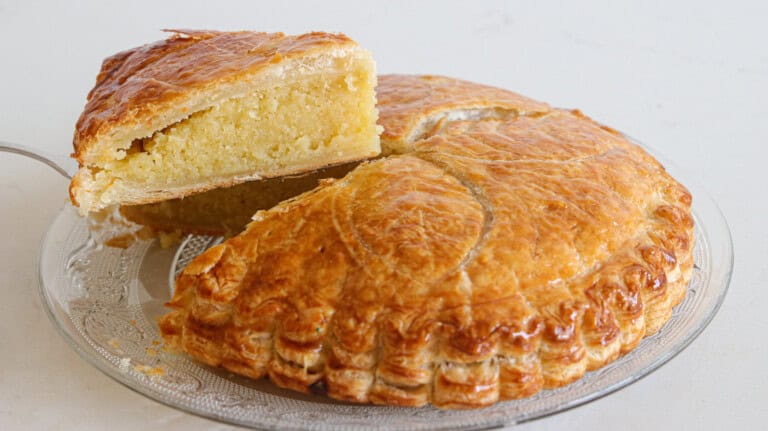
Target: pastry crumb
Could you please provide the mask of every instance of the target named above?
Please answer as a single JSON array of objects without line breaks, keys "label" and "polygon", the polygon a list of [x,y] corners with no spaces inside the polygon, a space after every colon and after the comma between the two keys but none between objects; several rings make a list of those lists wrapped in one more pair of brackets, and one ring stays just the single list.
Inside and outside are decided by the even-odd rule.
[{"label": "pastry crumb", "polygon": [[133,367],[134,371],[140,372],[148,376],[159,376],[164,374],[165,370],[161,367],[154,367],[142,364],[138,364]]},{"label": "pastry crumb", "polygon": [[108,343],[111,347],[115,349],[115,351],[119,354],[124,354],[124,352],[118,340],[114,338],[113,338],[108,341]]}]

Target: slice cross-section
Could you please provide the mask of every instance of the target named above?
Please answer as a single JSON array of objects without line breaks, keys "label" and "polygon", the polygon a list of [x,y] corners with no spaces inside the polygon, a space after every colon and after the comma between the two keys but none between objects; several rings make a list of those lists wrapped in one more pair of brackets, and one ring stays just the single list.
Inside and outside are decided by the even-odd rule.
[{"label": "slice cross-section", "polygon": [[156,202],[250,180],[294,174],[375,156],[380,152],[374,90],[376,83],[375,67],[371,55],[345,36],[322,33],[313,33],[299,36],[246,32],[189,32],[183,31],[164,41],[120,53],[106,60],[78,124],[74,140],[75,155],[81,166],[71,185],[71,198],[84,214],[117,204],[123,205]]}]

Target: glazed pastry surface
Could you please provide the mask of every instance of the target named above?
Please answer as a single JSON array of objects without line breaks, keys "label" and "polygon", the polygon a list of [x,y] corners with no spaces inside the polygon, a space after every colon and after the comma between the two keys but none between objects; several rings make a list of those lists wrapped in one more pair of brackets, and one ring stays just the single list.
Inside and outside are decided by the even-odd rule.
[{"label": "glazed pastry surface", "polygon": [[632,350],[644,336],[655,333],[669,318],[673,307],[683,299],[692,268],[693,225],[690,194],[651,156],[618,133],[575,111],[562,110],[501,90],[439,76],[381,76],[378,94],[385,158],[361,164],[340,180],[326,180],[316,189],[257,213],[244,232],[198,256],[178,277],[170,311],[159,324],[167,344],[207,364],[257,379],[267,375],[276,385],[304,392],[320,384],[332,398],[357,402],[409,406],[433,405],[445,409],[477,408],[564,385]]}]

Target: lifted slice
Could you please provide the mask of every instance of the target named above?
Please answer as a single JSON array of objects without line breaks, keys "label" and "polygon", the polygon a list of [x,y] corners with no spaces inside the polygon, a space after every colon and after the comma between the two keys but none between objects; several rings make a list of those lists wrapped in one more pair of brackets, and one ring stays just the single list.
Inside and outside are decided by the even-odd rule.
[{"label": "lifted slice", "polygon": [[376,84],[375,67],[369,53],[344,36],[319,34],[286,37],[280,34],[188,32],[159,43],[119,54],[106,60],[78,126],[75,141],[76,156],[82,165],[70,188],[72,199],[84,214],[114,205],[151,203],[255,179],[295,174],[375,156],[380,152],[374,89]]}]

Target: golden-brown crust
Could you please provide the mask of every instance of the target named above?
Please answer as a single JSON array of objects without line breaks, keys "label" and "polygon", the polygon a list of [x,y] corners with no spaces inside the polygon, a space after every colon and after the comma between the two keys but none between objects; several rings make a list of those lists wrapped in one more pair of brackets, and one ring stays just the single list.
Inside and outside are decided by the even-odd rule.
[{"label": "golden-brown crust", "polygon": [[174,34],[168,39],[115,54],[104,61],[94,87],[89,93],[87,103],[77,123],[73,142],[75,158],[82,164],[86,164],[96,142],[122,128],[130,128],[155,121],[159,112],[174,110],[177,102],[203,90],[227,82],[235,82],[249,75],[256,74],[267,66],[314,51],[354,44],[352,40],[343,34],[311,33],[295,36],[287,36],[282,33],[235,32],[170,30]]},{"label": "golden-brown crust", "polygon": [[528,115],[550,111],[548,105],[506,90],[449,77],[430,75],[380,75],[377,90],[380,123],[385,127],[381,137],[384,153],[395,153],[408,152],[412,143],[432,132],[447,120],[501,118],[518,115]]},{"label": "golden-brown crust", "polygon": [[[412,406],[430,403],[441,408],[478,408],[502,400],[529,396],[543,389],[565,385],[627,353],[668,320],[672,307],[683,299],[692,268],[693,223],[690,213],[691,195],[643,150],[576,111],[557,110],[532,102],[537,108],[525,114],[485,117],[472,121],[447,121],[407,144],[408,153],[362,164],[345,177],[257,215],[245,232],[203,253],[178,277],[171,312],[160,321],[161,333],[170,345],[206,363],[256,378],[267,375],[278,385],[302,391],[322,381],[331,397],[349,401]],[[381,115],[385,129],[404,124],[393,136],[410,136],[424,124],[403,117]],[[381,112],[397,112],[400,98],[381,98]],[[419,95],[423,107],[446,95],[427,91]],[[406,77],[403,88],[422,78]],[[496,106],[491,91],[486,108]]]}]

